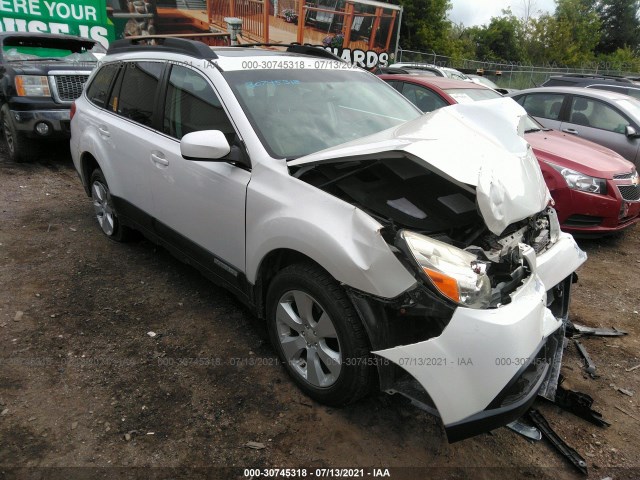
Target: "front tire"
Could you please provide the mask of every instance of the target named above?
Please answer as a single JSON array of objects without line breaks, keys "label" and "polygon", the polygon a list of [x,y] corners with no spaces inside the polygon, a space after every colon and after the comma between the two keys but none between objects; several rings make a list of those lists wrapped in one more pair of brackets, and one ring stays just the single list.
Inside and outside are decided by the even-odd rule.
[{"label": "front tire", "polygon": [[102,171],[98,168],[92,172],[90,179],[91,193],[95,216],[103,233],[112,240],[120,242],[125,241],[131,237],[131,230],[127,227],[121,224],[116,211],[114,207],[109,188]]},{"label": "front tire", "polygon": [[4,104],[0,112],[0,124],[4,139],[5,146],[10,159],[14,162],[19,163],[32,160],[35,156],[36,150],[34,144],[28,144],[29,140],[19,133],[15,126],[8,104]]},{"label": "front tire", "polygon": [[369,393],[375,382],[375,371],[372,365],[369,345],[363,326],[349,299],[342,288],[327,272],[312,264],[296,264],[283,269],[274,279],[270,286],[267,297],[267,317],[269,336],[279,356],[293,380],[305,393],[318,402],[333,406],[340,406],[352,403]]}]

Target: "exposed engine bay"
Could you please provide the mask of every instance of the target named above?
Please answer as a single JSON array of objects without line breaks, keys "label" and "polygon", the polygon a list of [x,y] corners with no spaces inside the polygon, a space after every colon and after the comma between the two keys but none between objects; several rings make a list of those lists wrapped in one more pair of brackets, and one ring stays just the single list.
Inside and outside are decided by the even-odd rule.
[{"label": "exposed engine bay", "polygon": [[387,243],[396,249],[402,250],[398,240],[398,233],[405,229],[423,235],[468,252],[477,258],[475,268],[486,272],[490,279],[492,292],[489,307],[496,307],[510,302],[509,294],[515,290],[530,273],[531,269],[526,257],[525,245],[532,246],[530,255],[541,253],[550,245],[552,228],[549,216],[556,213],[550,209],[511,225],[499,236],[489,231],[479,211],[476,200],[475,187],[449,180],[405,156],[398,158],[387,158],[333,162],[300,167],[291,171],[294,176],[363,210],[385,227],[381,232]]}]

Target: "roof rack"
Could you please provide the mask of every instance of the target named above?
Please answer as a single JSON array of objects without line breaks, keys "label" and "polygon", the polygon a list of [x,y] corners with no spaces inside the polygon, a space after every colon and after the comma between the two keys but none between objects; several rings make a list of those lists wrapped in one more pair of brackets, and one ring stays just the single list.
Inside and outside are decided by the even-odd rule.
[{"label": "roof rack", "polygon": [[[112,42],[109,47],[107,54],[145,51],[146,52],[152,51],[163,52],[179,53],[202,59],[217,59],[218,57],[210,47],[201,42],[197,41],[180,38],[166,37],[159,35],[130,37]],[[151,40],[155,41],[155,44],[151,44],[145,43]]]},{"label": "roof rack", "polygon": [[304,44],[294,43],[288,44],[266,43],[252,43],[250,44],[239,44],[233,46],[242,47],[286,47],[286,52],[312,56],[323,58],[328,58],[334,60],[344,61],[343,59],[324,49],[324,47],[320,45]]},{"label": "roof rack", "polygon": [[616,75],[598,74],[573,74],[567,73],[569,74],[555,75],[553,77],[570,77],[574,78],[597,79],[601,79],[617,81],[625,83],[633,83],[630,79],[626,77]]}]

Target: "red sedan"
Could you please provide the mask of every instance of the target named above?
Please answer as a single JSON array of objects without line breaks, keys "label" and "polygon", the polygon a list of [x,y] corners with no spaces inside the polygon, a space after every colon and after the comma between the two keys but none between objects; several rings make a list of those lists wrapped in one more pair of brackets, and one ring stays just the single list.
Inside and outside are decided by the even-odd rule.
[{"label": "red sedan", "polygon": [[[603,235],[620,231],[640,221],[640,184],[638,173],[633,164],[611,150],[591,142],[553,130],[546,129],[529,116],[524,138],[532,147],[554,201],[562,229],[575,234]],[[474,83],[435,77],[408,75],[380,75],[381,78],[393,86],[423,111],[429,112],[448,105],[502,97],[496,91]]]}]

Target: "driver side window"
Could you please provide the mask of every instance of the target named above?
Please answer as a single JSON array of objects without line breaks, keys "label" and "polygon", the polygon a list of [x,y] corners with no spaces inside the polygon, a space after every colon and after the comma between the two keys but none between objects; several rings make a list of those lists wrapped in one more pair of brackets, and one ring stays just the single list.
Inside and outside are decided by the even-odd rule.
[{"label": "driver side window", "polygon": [[625,133],[625,127],[631,124],[622,115],[605,103],[595,100],[582,97],[574,97],[572,101],[571,110],[571,122],[578,124],[617,133]]},{"label": "driver side window", "polygon": [[163,132],[179,140],[185,135],[192,132],[206,130],[221,130],[230,142],[235,135],[235,131],[229,119],[212,87],[203,76],[189,68],[178,66],[172,66],[166,97],[163,122]]}]

